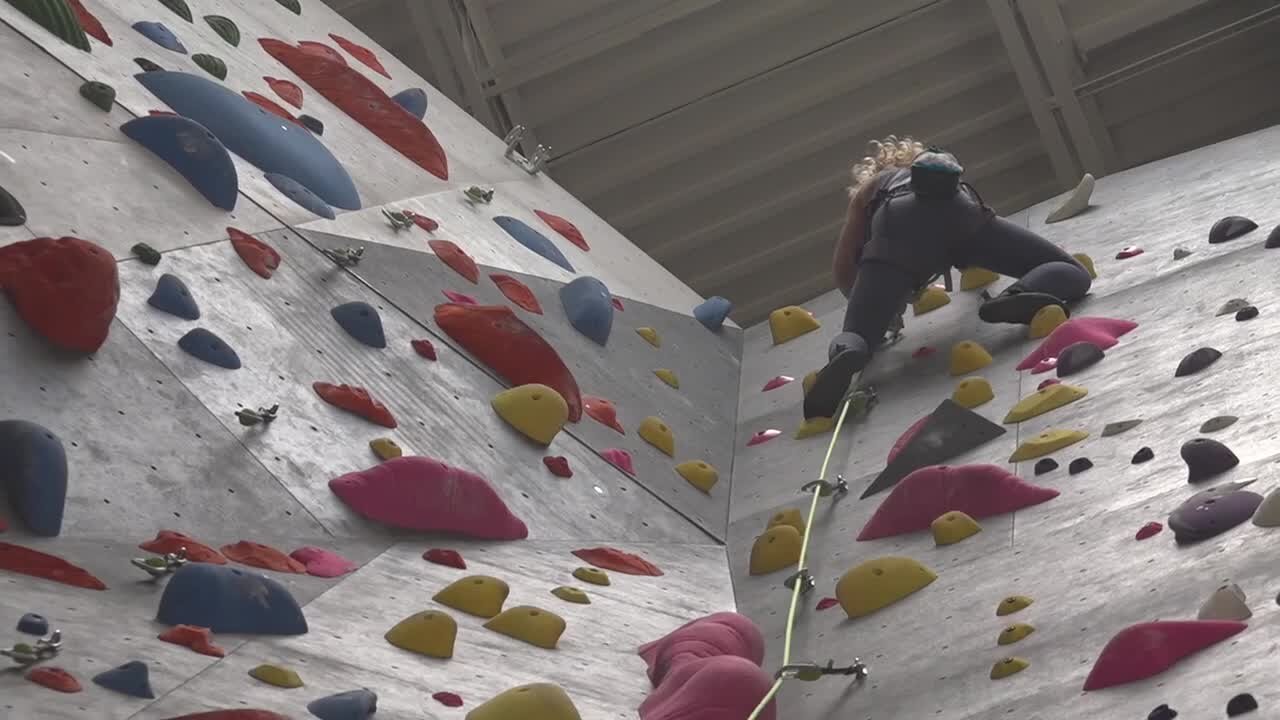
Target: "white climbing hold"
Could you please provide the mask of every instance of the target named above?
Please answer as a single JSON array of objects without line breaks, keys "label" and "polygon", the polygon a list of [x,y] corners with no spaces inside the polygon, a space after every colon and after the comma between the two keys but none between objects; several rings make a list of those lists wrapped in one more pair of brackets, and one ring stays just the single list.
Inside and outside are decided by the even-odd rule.
[{"label": "white climbing hold", "polygon": [[1056,209],[1049,213],[1045,220],[1046,224],[1055,223],[1077,215],[1082,212],[1088,207],[1095,184],[1095,178],[1089,173],[1085,173],[1079,183]]},{"label": "white climbing hold", "polygon": [[1280,486],[1267,494],[1263,501],[1257,508],[1252,518],[1253,524],[1260,527],[1280,527]]},{"label": "white climbing hold", "polygon": [[1219,587],[1205,602],[1201,607],[1197,616],[1198,620],[1241,621],[1250,618],[1252,614],[1245,601],[1245,594],[1237,584],[1230,584]]}]

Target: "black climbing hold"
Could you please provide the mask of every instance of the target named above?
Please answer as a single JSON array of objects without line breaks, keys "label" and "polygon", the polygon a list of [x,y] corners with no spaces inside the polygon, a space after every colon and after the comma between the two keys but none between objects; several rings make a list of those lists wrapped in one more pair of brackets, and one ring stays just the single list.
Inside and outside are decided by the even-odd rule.
[{"label": "black climbing hold", "polygon": [[1102,360],[1105,356],[1103,350],[1096,345],[1086,341],[1082,341],[1071,344],[1061,351],[1058,356],[1056,367],[1058,377],[1064,377],[1078,373]]},{"label": "black climbing hold", "polygon": [[2,187],[0,187],[0,226],[20,226],[26,223],[27,218],[25,210],[19,201],[10,193]]},{"label": "black climbing hold", "polygon": [[202,53],[192,55],[192,61],[211,75],[221,80],[225,80],[227,76],[227,66],[223,60],[213,55]]},{"label": "black climbing hold", "polygon": [[21,616],[17,625],[18,632],[42,637],[48,634],[49,630],[48,621],[44,616],[34,613],[27,613]]},{"label": "black climbing hold", "polygon": [[1184,259],[1194,253],[1182,248],[1175,248],[1173,252],[1173,259],[1178,260]]},{"label": "black climbing hold", "polygon": [[1201,433],[1212,433],[1226,428],[1234,424],[1238,419],[1237,417],[1228,415],[1214,417],[1204,422],[1200,428]]},{"label": "black climbing hold", "polygon": [[1228,702],[1227,709],[1227,716],[1232,717],[1251,712],[1258,709],[1258,705],[1256,700],[1250,693],[1243,693],[1234,697]]},{"label": "black climbing hold", "polygon": [[197,320],[200,316],[200,311],[196,302],[184,282],[173,274],[164,274],[158,280],[154,291],[148,300],[148,304],[157,309],[187,320]]},{"label": "black climbing hold", "polygon": [[1173,720],[1178,717],[1178,713],[1166,704],[1161,704],[1151,711],[1148,716],[1147,720]]},{"label": "black climbing hold", "polygon": [[131,252],[142,262],[148,265],[153,266],[158,265],[162,258],[161,253],[145,243],[138,243],[131,247]]},{"label": "black climbing hold", "polygon": [[1276,225],[1278,226],[1272,230],[1265,243],[1265,247],[1269,249],[1280,247],[1280,225]]},{"label": "black climbing hold", "polygon": [[182,337],[178,342],[180,348],[195,357],[204,361],[224,368],[233,370],[241,368],[241,362],[237,354],[231,347],[210,331],[203,328],[195,328]]},{"label": "black climbing hold", "polygon": [[81,85],[79,91],[80,95],[85,98],[105,112],[110,112],[116,97],[116,91],[110,85],[96,81],[88,81]]},{"label": "black climbing hold", "polygon": [[93,682],[102,687],[136,698],[151,699],[155,697],[149,681],[149,669],[145,663],[138,661],[131,661],[112,669],[100,673],[92,678]]},{"label": "black climbing hold", "polygon": [[319,120],[309,115],[301,114],[298,118],[299,123],[316,135],[321,136],[324,134],[324,124]]},{"label": "black climbing hold", "polygon": [[1256,223],[1249,219],[1241,216],[1227,216],[1217,221],[1212,227],[1209,234],[1209,244],[1216,244],[1237,238],[1252,231],[1258,227]]},{"label": "black climbing hold", "polygon": [[0,421],[0,487],[6,490],[12,507],[33,534],[49,537],[60,535],[65,507],[68,473],[66,455],[62,443],[52,431],[38,424],[22,420]]},{"label": "black climbing hold", "polygon": [[1251,305],[1240,310],[1236,313],[1235,318],[1238,321],[1245,321],[1258,317],[1259,311],[1256,307]]},{"label": "black climbing hold", "polygon": [[412,114],[420,120],[424,118],[428,105],[428,97],[424,89],[418,88],[409,88],[394,95],[392,99],[407,111]]},{"label": "black climbing hold", "polygon": [[1227,446],[1216,440],[1205,438],[1197,438],[1184,443],[1181,449],[1181,455],[1188,468],[1188,482],[1193,483],[1201,482],[1239,465],[1239,459]]},{"label": "black climbing hold", "polygon": [[193,22],[193,16],[191,11],[185,0],[160,0],[160,2],[176,14],[188,22]]},{"label": "black climbing hold", "polygon": [[1059,466],[1057,462],[1051,458],[1043,458],[1035,463],[1034,468],[1034,474],[1037,476],[1056,470]]},{"label": "black climbing hold", "polygon": [[155,72],[165,70],[161,66],[145,58],[138,57],[134,59],[135,63],[145,72]]},{"label": "black climbing hold", "polygon": [[334,307],[331,311],[331,315],[345,331],[358,341],[368,346],[376,348],[386,348],[386,341],[380,317],[376,309],[364,302],[356,301]]},{"label": "black climbing hold", "polygon": [[72,46],[87,52],[91,52],[90,44],[77,16],[66,0],[9,0],[9,3],[32,20]]},{"label": "black climbing hold", "polygon": [[1135,453],[1131,461],[1131,464],[1141,464],[1151,460],[1154,458],[1154,451],[1149,447],[1144,446]]},{"label": "black climbing hold", "polygon": [[1205,369],[1222,357],[1222,353],[1213,347],[1202,347],[1185,356],[1179,364],[1174,377],[1181,377],[1193,374]]},{"label": "black climbing hold", "polygon": [[1239,490],[1253,481],[1230,483],[1197,493],[1180,505],[1169,517],[1168,525],[1175,533],[1175,540],[1180,544],[1192,543],[1211,538],[1229,530],[1250,519],[1263,499],[1260,494]]},{"label": "black climbing hold", "polygon": [[299,0],[276,0],[280,5],[299,15],[302,13],[300,2]]},{"label": "black climbing hold", "polygon": [[930,415],[921,428],[898,454],[861,495],[863,499],[893,487],[910,473],[920,468],[943,463],[963,453],[985,444],[1006,433],[1006,429],[963,407],[948,398],[944,400]]},{"label": "black climbing hold", "polygon": [[1241,298],[1232,298],[1222,305],[1217,312],[1215,316],[1221,316],[1235,313],[1242,309],[1250,306],[1249,300]]},{"label": "black climbing hold", "polygon": [[1107,437],[1121,434],[1136,427],[1142,423],[1142,419],[1127,420],[1109,423],[1102,429],[1101,437]]},{"label": "black climbing hold", "polygon": [[239,45],[241,38],[240,32],[237,25],[230,19],[224,16],[214,15],[208,15],[203,18],[209,26],[225,41],[234,47]]},{"label": "black climbing hold", "polygon": [[375,713],[377,708],[377,694],[367,689],[359,689],[326,696],[313,701],[307,705],[307,710],[322,720],[364,720]]},{"label": "black climbing hold", "polygon": [[1069,475],[1075,475],[1093,468],[1093,463],[1087,458],[1078,458],[1070,462],[1068,469]]},{"label": "black climbing hold", "polygon": [[148,21],[141,21],[133,24],[133,29],[158,45],[171,51],[187,55],[187,50],[175,34],[167,26],[160,22]]}]

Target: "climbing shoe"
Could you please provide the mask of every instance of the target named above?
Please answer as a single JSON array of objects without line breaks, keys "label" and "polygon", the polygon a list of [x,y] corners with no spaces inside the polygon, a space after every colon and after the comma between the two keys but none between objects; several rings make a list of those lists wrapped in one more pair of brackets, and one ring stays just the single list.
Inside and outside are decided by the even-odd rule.
[{"label": "climbing shoe", "polygon": [[982,321],[989,323],[1001,323],[1029,325],[1037,313],[1045,307],[1053,305],[1061,306],[1068,317],[1070,313],[1063,302],[1055,296],[1045,293],[1023,291],[1015,285],[1006,290],[997,296],[988,298],[979,308],[979,316]]},{"label": "climbing shoe", "polygon": [[813,386],[804,399],[804,418],[807,420],[815,418],[833,418],[839,409],[840,404],[846,394],[855,375],[865,367],[871,354],[860,348],[844,350],[835,355],[819,372]]}]

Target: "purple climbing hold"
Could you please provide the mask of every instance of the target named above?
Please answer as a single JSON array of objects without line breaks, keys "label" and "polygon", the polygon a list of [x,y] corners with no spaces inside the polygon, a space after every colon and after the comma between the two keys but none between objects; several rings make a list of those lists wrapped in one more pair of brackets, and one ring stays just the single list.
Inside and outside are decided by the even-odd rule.
[{"label": "purple climbing hold", "polygon": [[560,250],[550,239],[519,219],[507,216],[497,216],[492,219],[498,225],[520,244],[551,262],[570,272],[577,272]]},{"label": "purple climbing hold", "polygon": [[0,226],[20,226],[26,223],[27,217],[25,210],[17,198],[4,188],[0,186]]},{"label": "purple climbing hold", "polygon": [[1259,706],[1255,698],[1250,693],[1242,693],[1235,696],[1229,700],[1226,711],[1228,717],[1234,717],[1252,712],[1258,709]]},{"label": "purple climbing hold", "polygon": [[1194,374],[1203,370],[1214,363],[1222,357],[1222,353],[1213,347],[1203,347],[1194,351],[1183,358],[1175,372],[1175,377],[1182,377]]},{"label": "purple climbing hold", "polygon": [[1103,349],[1092,343],[1085,340],[1071,344],[1062,350],[1057,359],[1056,368],[1058,377],[1066,377],[1078,373],[1102,360],[1105,355]]},{"label": "purple climbing hold", "polygon": [[17,631],[25,634],[43,637],[48,634],[49,630],[48,620],[43,616],[35,613],[26,613],[20,617],[17,627]]},{"label": "purple climbing hold", "polygon": [[183,281],[174,275],[170,274],[164,274],[158,279],[156,287],[148,300],[148,304],[157,309],[186,320],[198,320],[201,315],[198,305]]},{"label": "purple climbing hold", "polygon": [[1141,464],[1154,459],[1154,451],[1149,447],[1144,446],[1137,451],[1133,456],[1131,460],[1131,464]]},{"label": "purple climbing hold", "polygon": [[1257,306],[1249,305],[1239,310],[1235,315],[1235,319],[1238,321],[1246,321],[1255,318],[1260,314]]},{"label": "purple climbing hold", "polygon": [[144,699],[154,699],[155,695],[150,685],[148,665],[139,661],[131,661],[112,669],[100,673],[92,678],[93,682],[100,686],[132,697]]},{"label": "purple climbing hold", "polygon": [[1147,720],[1173,720],[1178,717],[1178,713],[1166,704],[1161,704],[1152,710],[1148,715]]},{"label": "purple climbing hold", "polygon": [[334,307],[331,311],[331,315],[346,332],[358,341],[370,347],[381,349],[386,347],[386,340],[380,316],[377,310],[367,303],[359,301],[353,301]]},{"label": "purple climbing hold", "polygon": [[277,635],[293,635],[306,634],[308,627],[300,606],[283,584],[260,573],[228,565],[216,565],[205,563],[189,563],[176,571],[166,585],[160,600],[156,620],[167,625],[192,625],[209,629],[213,633],[235,633]]},{"label": "purple climbing hold", "polygon": [[1220,219],[1211,228],[1208,240],[1210,244],[1216,244],[1231,240],[1253,231],[1258,227],[1256,223],[1249,219],[1241,216],[1228,216]]},{"label": "purple climbing hold", "polygon": [[1175,539],[1180,544],[1192,543],[1208,539],[1227,531],[1250,519],[1263,500],[1262,495],[1238,489],[1249,483],[1232,483],[1195,494],[1176,509],[1169,517],[1168,525],[1175,533]]},{"label": "purple climbing hold", "polygon": [[561,287],[559,295],[570,325],[579,332],[601,346],[606,346],[611,331],[614,309],[611,300],[611,293],[603,282],[593,277],[581,276]]},{"label": "purple climbing hold", "polygon": [[377,711],[377,694],[365,688],[330,695],[313,701],[307,705],[307,710],[313,715],[323,720],[366,720]]},{"label": "purple climbing hold", "polygon": [[330,220],[335,219],[335,214],[332,208],[316,195],[300,183],[288,176],[277,173],[266,173],[265,177],[277,190],[291,199],[297,205],[316,215]]},{"label": "purple climbing hold", "polygon": [[1087,458],[1082,457],[1074,460],[1069,464],[1068,471],[1069,475],[1075,475],[1086,471],[1090,469],[1095,465]]},{"label": "purple climbing hold", "polygon": [[237,353],[231,347],[215,334],[205,328],[194,328],[177,341],[180,348],[195,357],[211,364],[231,370],[239,369],[242,365]]},{"label": "purple climbing hold", "polygon": [[165,49],[187,55],[187,50],[173,32],[161,22],[142,21],[134,24],[133,29]]},{"label": "purple climbing hold", "polygon": [[0,421],[0,487],[4,488],[16,513],[33,534],[50,537],[59,535],[62,527],[68,480],[68,467],[64,448],[60,440],[47,428],[32,422],[21,420]]},{"label": "purple climbing hold", "polygon": [[1269,249],[1274,249],[1280,246],[1280,225],[1277,225],[1270,233],[1265,242],[1265,247]]},{"label": "purple climbing hold", "polygon": [[403,108],[420,120],[424,119],[428,104],[428,97],[424,89],[418,88],[410,88],[393,95],[392,99]]},{"label": "purple climbing hold", "polygon": [[123,133],[170,165],[214,206],[229,211],[234,210],[238,196],[238,175],[233,161],[228,151],[213,133],[195,121],[181,116],[165,115],[158,116],[146,115],[126,122],[120,128]]},{"label": "purple climbing hold", "polygon": [[1034,468],[1033,466],[1034,475],[1038,476],[1052,471],[1057,469],[1059,465],[1056,461],[1051,458],[1043,458],[1035,463]]},{"label": "purple climbing hold", "polygon": [[1188,483],[1202,482],[1239,465],[1239,459],[1228,447],[1219,441],[1207,438],[1197,438],[1184,443],[1181,449],[1181,455],[1188,468]]}]

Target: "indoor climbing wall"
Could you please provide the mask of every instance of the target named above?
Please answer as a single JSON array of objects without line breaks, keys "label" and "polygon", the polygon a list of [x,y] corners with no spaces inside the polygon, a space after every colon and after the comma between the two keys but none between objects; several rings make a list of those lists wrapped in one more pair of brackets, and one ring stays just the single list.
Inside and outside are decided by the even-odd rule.
[{"label": "indoor climbing wall", "polygon": [[916,313],[909,307],[902,339],[877,357],[864,375],[880,400],[865,418],[847,417],[825,478],[843,475],[849,492],[819,498],[811,524],[805,483],[819,478],[832,432],[798,439],[802,378],[825,361],[827,343],[842,321],[843,299],[833,292],[746,331],[728,555],[740,609],[760,624],[768,644],[766,669],[782,664],[789,602],[801,537],[807,533],[813,590],[800,594],[790,661],[848,666],[858,657],[871,668],[864,679],[841,675],[787,680],[778,697],[793,717],[918,718],[1220,717],[1276,714],[1278,670],[1268,662],[1279,587],[1271,557],[1280,527],[1280,496],[1275,481],[1273,319],[1279,297],[1272,276],[1280,259],[1278,129],[1272,128],[1104,178],[1010,218],[1091,261],[1097,276],[1090,296],[1075,306],[1069,321],[1046,313],[1027,326],[986,326],[977,320],[980,285],[994,294],[1011,280],[957,272],[954,292],[931,291]]},{"label": "indoor climbing wall", "polygon": [[202,713],[205,720],[398,717],[575,720],[631,717],[648,698],[647,718],[687,711],[699,694],[653,699],[653,657],[637,650],[692,620],[736,607],[725,554],[742,338],[723,299],[703,301],[528,162],[317,0],[11,0],[0,4],[0,82],[8,98],[0,107],[0,315],[6,359],[0,389],[0,642],[0,717],[177,718]]}]

